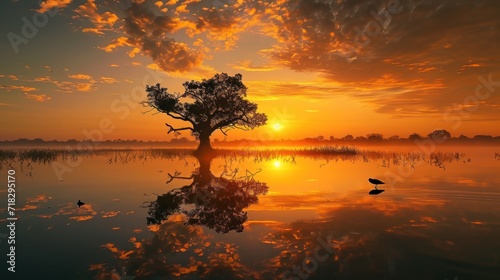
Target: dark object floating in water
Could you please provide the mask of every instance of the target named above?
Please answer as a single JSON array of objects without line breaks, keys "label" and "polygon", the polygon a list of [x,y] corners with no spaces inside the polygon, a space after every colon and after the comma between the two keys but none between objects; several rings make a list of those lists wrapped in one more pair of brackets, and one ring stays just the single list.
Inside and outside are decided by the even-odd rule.
[{"label": "dark object floating in water", "polygon": [[79,208],[83,205],[85,205],[85,203],[79,200],[78,200],[77,204]]},{"label": "dark object floating in water", "polygon": [[372,190],[368,193],[371,195],[377,195],[385,191],[386,190],[373,189],[375,190]]}]

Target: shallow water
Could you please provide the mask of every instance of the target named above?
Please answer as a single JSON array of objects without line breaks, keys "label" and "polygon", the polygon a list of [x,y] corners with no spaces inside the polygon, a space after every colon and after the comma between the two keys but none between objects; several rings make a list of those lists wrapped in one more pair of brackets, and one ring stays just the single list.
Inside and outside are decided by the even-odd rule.
[{"label": "shallow water", "polygon": [[[78,162],[61,159],[45,164],[10,163],[16,171],[16,277],[3,279],[152,279],[480,279],[500,279],[500,179],[498,175],[500,160],[494,156],[500,149],[495,147],[445,147],[443,153],[460,152],[456,158],[444,155],[438,163],[428,156],[416,159],[391,153],[367,156],[312,157],[286,156],[275,158],[229,157],[212,159],[209,167],[192,156],[183,156],[166,158],[133,156],[123,152],[112,152],[80,157]],[[373,187],[367,180],[371,177],[387,182],[377,188],[386,190],[377,196],[367,194]],[[5,202],[1,207],[3,224],[7,223]],[[1,253],[8,252],[5,239],[1,239]],[[4,164],[0,171],[5,178],[10,167]],[[75,203],[80,199],[86,204],[79,208]],[[72,163],[71,169],[59,169]],[[1,196],[8,197],[3,187]]]}]

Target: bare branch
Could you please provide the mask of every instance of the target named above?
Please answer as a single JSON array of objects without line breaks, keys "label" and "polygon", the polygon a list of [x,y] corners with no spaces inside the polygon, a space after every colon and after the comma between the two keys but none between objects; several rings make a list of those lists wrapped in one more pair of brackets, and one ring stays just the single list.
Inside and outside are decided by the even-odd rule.
[{"label": "bare branch", "polygon": [[165,123],[166,126],[170,128],[169,129],[168,134],[172,132],[177,133],[175,134],[179,134],[179,131],[189,130],[194,131],[193,128],[189,127],[175,128],[171,125],[167,123]]},{"label": "bare branch", "polygon": [[215,130],[228,126],[230,126],[235,122],[239,120],[240,120],[241,116],[230,119],[227,119],[216,124],[213,128]]},{"label": "bare branch", "polygon": [[156,107],[155,109],[154,107],[144,112],[142,112],[142,114],[146,114],[156,109]]},{"label": "bare branch", "polygon": [[229,127],[233,129],[237,129],[245,131],[250,131],[251,129],[251,128],[245,125],[230,125]]},{"label": "bare branch", "polygon": [[[190,121],[190,119],[188,119],[188,118],[184,116],[179,113],[173,112],[167,112],[166,114],[168,115],[174,119],[176,119],[186,121]],[[172,114],[175,113],[179,115],[180,116],[174,115]]]},{"label": "bare branch", "polygon": [[190,177],[186,177],[175,175],[171,175],[169,172],[168,175],[170,177],[169,180],[167,180],[166,184],[168,184],[174,180],[175,179],[181,179],[186,180],[193,179],[194,177],[192,174]]},{"label": "bare branch", "polygon": [[218,129],[224,134],[222,135],[227,136],[226,130],[225,132],[222,127]]}]

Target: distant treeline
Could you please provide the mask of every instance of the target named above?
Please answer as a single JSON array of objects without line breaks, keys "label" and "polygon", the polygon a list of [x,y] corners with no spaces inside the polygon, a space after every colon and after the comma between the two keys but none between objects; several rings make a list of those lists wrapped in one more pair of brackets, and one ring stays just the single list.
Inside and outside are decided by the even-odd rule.
[{"label": "distant treeline", "polygon": [[262,141],[256,140],[246,140],[246,139],[227,141],[214,139],[212,146],[217,147],[237,147],[260,146],[315,146],[348,145],[373,145],[396,144],[417,144],[423,141],[432,141],[437,144],[469,144],[478,143],[485,144],[489,143],[496,144],[500,144],[500,136],[482,135],[477,135],[471,138],[466,136],[452,137],[426,136],[426,137],[415,134],[406,138],[402,138],[398,136],[393,136],[385,139],[381,134],[368,134],[370,135],[354,137],[351,134],[341,138],[319,136],[317,137],[310,137],[298,140],[283,139],[277,140],[266,140]]},{"label": "distant treeline", "polygon": [[[228,141],[215,138],[212,141],[212,146],[217,147],[254,146],[293,146],[316,145],[327,145],[336,144],[340,145],[369,144],[412,144],[419,141],[430,140],[438,144],[445,143],[500,143],[500,136],[482,135],[477,135],[470,137],[463,135],[454,138],[447,130],[436,130],[426,136],[424,136],[414,133],[405,138],[394,135],[389,137],[385,137],[381,134],[377,133],[372,133],[365,136],[356,136],[348,135],[338,138],[332,136],[328,137],[321,136],[304,138],[299,140],[283,139],[264,140],[246,139],[232,140]],[[10,141],[0,141],[0,145],[33,146],[50,146],[54,145],[59,146],[63,146],[67,145],[71,146],[85,143],[95,146],[99,145],[106,146],[136,146],[159,147],[197,147],[198,141],[189,139],[185,137],[181,137],[165,141],[124,140],[120,139],[100,141],[93,141],[89,139],[81,141],[74,139],[64,141],[52,140],[48,141],[40,138],[32,139],[22,138]]]},{"label": "distant treeline", "polygon": [[67,146],[65,145],[74,146],[82,143],[94,146],[115,146],[144,146],[153,147],[160,146],[193,147],[197,145],[197,141],[192,141],[185,137],[180,138],[176,138],[169,141],[155,141],[133,140],[126,140],[120,139],[100,141],[94,141],[90,139],[78,140],[74,139],[64,140],[66,141],[58,140],[46,140],[39,138],[32,139],[22,138],[14,140],[8,140],[0,141],[0,146],[14,145],[17,146]]}]

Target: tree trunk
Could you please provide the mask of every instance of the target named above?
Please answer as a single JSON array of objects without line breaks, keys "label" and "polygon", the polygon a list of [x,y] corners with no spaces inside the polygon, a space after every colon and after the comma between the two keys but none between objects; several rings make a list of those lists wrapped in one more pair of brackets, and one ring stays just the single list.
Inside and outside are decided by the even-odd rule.
[{"label": "tree trunk", "polygon": [[201,155],[213,153],[214,150],[213,149],[210,144],[210,134],[212,133],[200,132],[199,137],[200,142],[198,147],[195,153]]},{"label": "tree trunk", "polygon": [[197,184],[199,186],[204,187],[210,184],[210,183],[214,177],[214,176],[211,172],[210,167],[211,169],[211,162],[215,155],[211,154],[205,154],[203,155],[197,155],[196,158],[198,159],[200,167],[199,168],[199,172],[198,176],[199,176]]}]

